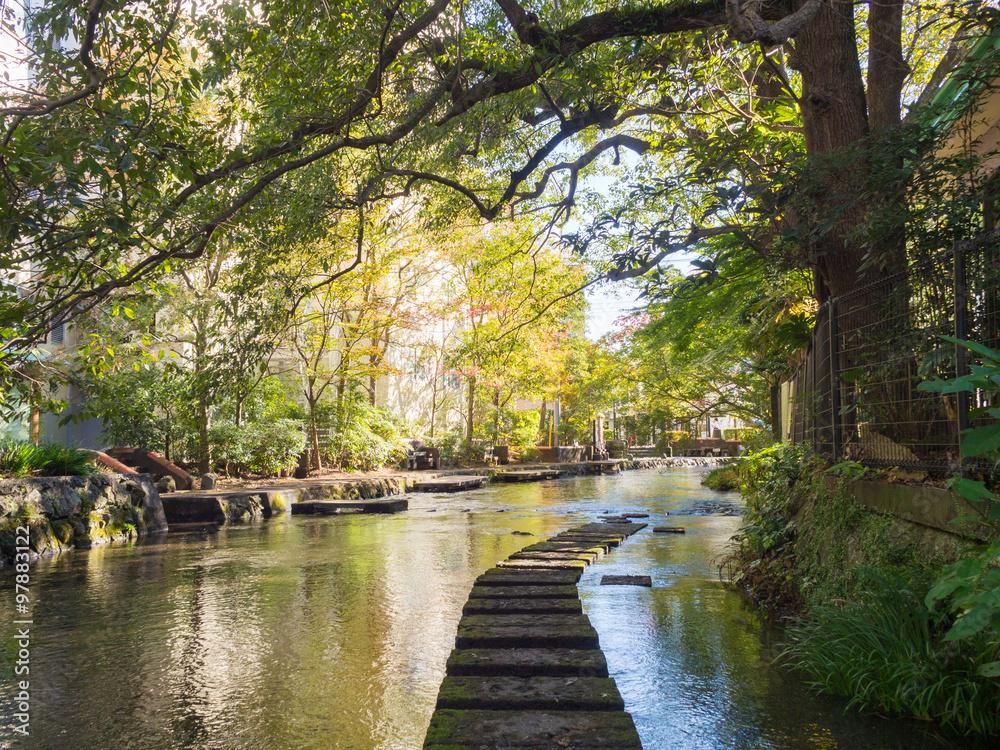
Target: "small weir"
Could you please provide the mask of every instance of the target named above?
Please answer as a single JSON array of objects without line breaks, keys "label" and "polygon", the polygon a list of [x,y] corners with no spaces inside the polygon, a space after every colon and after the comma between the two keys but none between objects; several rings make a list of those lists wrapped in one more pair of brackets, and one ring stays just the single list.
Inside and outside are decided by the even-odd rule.
[{"label": "small weir", "polygon": [[586,566],[644,527],[645,523],[588,523],[526,547],[477,578],[465,607],[423,747],[427,750],[491,747],[641,750],[641,741],[600,649],[598,636],[583,611],[576,584]]}]

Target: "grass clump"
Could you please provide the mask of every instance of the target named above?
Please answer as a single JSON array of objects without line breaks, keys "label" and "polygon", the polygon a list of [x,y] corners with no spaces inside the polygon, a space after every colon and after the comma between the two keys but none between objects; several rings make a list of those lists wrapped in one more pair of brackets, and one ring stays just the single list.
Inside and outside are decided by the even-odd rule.
[{"label": "grass clump", "polygon": [[29,441],[5,437],[0,439],[0,476],[9,477],[42,476],[83,476],[93,474],[95,470],[90,452],[53,443],[46,443],[37,445]]},{"label": "grass clump", "polygon": [[723,466],[712,470],[705,474],[701,480],[701,484],[713,490],[720,491],[734,491],[740,489],[740,481],[738,469],[734,466]]},{"label": "grass clump", "polygon": [[997,646],[984,637],[961,644],[944,642],[947,626],[925,606],[918,591],[925,586],[921,581],[894,581],[874,568],[859,565],[854,572],[867,591],[863,598],[853,601],[830,602],[814,606],[805,618],[789,630],[794,644],[784,654],[790,663],[809,675],[812,687],[849,699],[848,705],[872,711],[935,720],[967,733],[992,734],[1000,731],[1000,682],[977,674],[978,664],[998,659]]}]

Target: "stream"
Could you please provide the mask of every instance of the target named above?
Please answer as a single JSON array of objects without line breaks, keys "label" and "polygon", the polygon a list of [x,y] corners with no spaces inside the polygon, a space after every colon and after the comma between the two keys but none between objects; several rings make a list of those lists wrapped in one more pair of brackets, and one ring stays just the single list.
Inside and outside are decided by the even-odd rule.
[{"label": "stream", "polygon": [[[580,583],[581,597],[645,748],[870,750],[965,747],[927,723],[879,718],[844,710],[844,701],[813,694],[786,668],[779,666],[780,634],[766,627],[736,594],[718,583],[717,560],[740,523],[741,498],[700,487],[703,468],[685,467],[490,487],[455,495],[411,494],[409,511],[396,515],[284,516],[259,524],[190,530],[149,537],[138,544],[72,552],[32,565],[31,737],[13,735],[12,701],[0,705],[0,748],[59,750],[304,750],[420,749],[469,588],[480,573],[518,549],[608,512],[649,512],[649,522],[687,527],[686,535],[640,533],[587,569]],[[14,695],[14,634],[4,639],[0,695]],[[598,585],[604,574],[651,574],[654,588]],[[14,622],[13,574],[3,572],[0,622]]]}]

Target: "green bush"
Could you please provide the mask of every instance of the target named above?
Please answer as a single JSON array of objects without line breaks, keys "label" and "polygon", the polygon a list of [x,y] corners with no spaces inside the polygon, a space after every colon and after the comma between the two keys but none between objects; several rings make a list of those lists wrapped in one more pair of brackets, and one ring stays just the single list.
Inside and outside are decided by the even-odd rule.
[{"label": "green bush", "polygon": [[269,422],[256,422],[245,425],[240,449],[245,457],[245,468],[252,473],[264,475],[275,475],[283,469],[291,469],[297,466],[299,456],[304,449],[306,440],[302,424],[298,420],[288,419],[277,419]]},{"label": "green bush", "polygon": [[537,463],[541,456],[541,454],[539,447],[535,445],[528,445],[519,447],[519,461],[522,463]]},{"label": "green bush", "polygon": [[809,618],[789,630],[794,643],[786,652],[786,659],[811,676],[811,684],[818,689],[847,698],[850,705],[884,714],[888,713],[936,720],[968,733],[993,734],[1000,730],[1000,682],[977,675],[977,665],[1000,658],[997,645],[980,633],[961,647],[943,642],[947,628],[941,626],[923,604],[911,581],[894,581],[872,568],[858,567],[855,572],[867,594],[858,601],[820,604],[811,610]]},{"label": "green bush", "polygon": [[701,484],[713,490],[720,491],[731,491],[740,489],[740,482],[738,469],[734,466],[723,466],[712,470],[704,475],[701,480]]},{"label": "green bush", "polygon": [[820,462],[812,456],[805,445],[778,444],[755,454],[749,454],[737,466],[741,491],[745,500],[744,525],[732,539],[730,549],[721,566],[727,573],[732,583],[741,587],[757,603],[776,612],[787,612],[796,609],[801,600],[794,574],[796,565],[793,543],[796,530],[792,519],[794,510],[805,497],[817,492],[821,478]]},{"label": "green bush", "polygon": [[745,428],[740,437],[739,440],[748,452],[753,453],[760,452],[771,446],[776,444],[776,439],[770,430],[759,428]]},{"label": "green bush", "polygon": [[[1000,410],[995,406],[1000,400],[1000,352],[976,343],[944,336],[949,344],[963,346],[981,360],[982,364],[972,364],[968,375],[947,381],[934,377],[920,384],[919,390],[950,394],[965,392],[978,395],[981,403],[989,404],[969,411],[972,418],[992,418],[991,423],[968,430],[962,435],[961,452],[963,458],[980,457],[994,467],[994,475],[978,480],[955,473],[949,483],[950,488],[967,501],[980,517],[967,519],[980,521],[992,540],[987,544],[970,549],[964,558],[947,567],[928,593],[924,604],[936,613],[939,606],[945,613],[941,616],[951,625],[945,639],[954,642],[965,642],[987,636],[994,647],[994,660],[980,663],[979,674],[994,678],[1000,678],[1000,595],[1000,536],[997,531],[1000,520],[1000,498],[995,491],[1000,482],[995,470],[1000,464]],[[937,356],[932,352],[922,363],[920,372],[926,376],[933,372]]]},{"label": "green bush", "polygon": [[340,418],[336,421],[327,445],[327,451],[331,459],[343,470],[371,470],[401,463],[406,454],[397,425],[391,414],[382,408],[371,405],[366,399],[357,394],[345,400]]},{"label": "green bush", "polygon": [[53,443],[34,444],[29,441],[5,437],[0,439],[0,475],[8,477],[20,477],[36,475],[51,476],[83,476],[95,473],[93,457],[90,452]]}]

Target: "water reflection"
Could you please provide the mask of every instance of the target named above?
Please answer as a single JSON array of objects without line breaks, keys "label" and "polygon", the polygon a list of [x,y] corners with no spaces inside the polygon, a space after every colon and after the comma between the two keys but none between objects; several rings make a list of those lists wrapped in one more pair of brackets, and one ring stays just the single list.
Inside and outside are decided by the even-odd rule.
[{"label": "water reflection", "polygon": [[[893,748],[929,746],[920,726],[843,716],[841,703],[807,697],[797,683],[770,663],[775,653],[768,634],[734,595],[718,586],[713,561],[737,526],[738,498],[700,488],[696,469],[492,487],[458,496],[414,495],[409,512],[395,516],[292,517],[252,526],[174,533],[131,547],[106,548],[63,556],[33,568],[35,637],[32,653],[32,737],[15,743],[4,730],[0,747],[60,749],[270,748],[420,748],[469,586],[481,571],[536,539],[511,532],[547,536],[606,512],[644,511],[688,528],[686,536],[639,535],[588,571],[580,586],[586,608],[600,634],[611,667],[648,748]],[[652,574],[655,588],[599,587],[599,576],[612,572]],[[2,690],[9,695],[11,640],[6,639]],[[0,620],[12,621],[11,596],[0,601]],[[12,711],[5,703],[0,720],[9,727]]]}]

